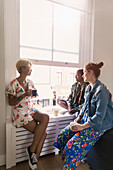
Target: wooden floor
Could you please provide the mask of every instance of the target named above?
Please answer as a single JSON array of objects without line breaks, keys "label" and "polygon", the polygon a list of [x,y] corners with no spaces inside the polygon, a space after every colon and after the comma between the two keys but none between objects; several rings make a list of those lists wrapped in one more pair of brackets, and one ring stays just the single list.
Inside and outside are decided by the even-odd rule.
[{"label": "wooden floor", "polygon": [[[38,164],[38,169],[36,170],[61,170],[62,162],[61,158],[61,154],[57,155],[51,154],[49,155],[48,155],[40,157]],[[30,170],[29,165],[28,167],[28,162],[26,161],[19,163],[15,166],[7,170]],[[80,164],[76,170],[90,170],[89,166],[86,164]],[[6,168],[7,167],[4,166],[0,167],[0,170],[6,170]]]}]

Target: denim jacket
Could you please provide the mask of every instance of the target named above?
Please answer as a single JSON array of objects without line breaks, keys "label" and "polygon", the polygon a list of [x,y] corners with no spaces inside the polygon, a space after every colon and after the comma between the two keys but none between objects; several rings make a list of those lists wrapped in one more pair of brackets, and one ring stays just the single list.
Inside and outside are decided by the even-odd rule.
[{"label": "denim jacket", "polygon": [[[95,132],[103,133],[108,130],[112,128],[113,126],[113,103],[111,99],[111,95],[109,91],[105,86],[106,85],[102,84],[99,80],[97,80],[93,87],[92,91],[91,90],[90,91],[91,87],[89,84],[88,86],[85,93],[85,102],[83,107],[80,113],[83,115],[87,105],[88,107],[88,111],[90,111],[90,113],[88,113],[88,122]],[[90,104],[89,103],[89,98],[91,91],[92,93],[93,91],[93,95],[91,99]]]}]

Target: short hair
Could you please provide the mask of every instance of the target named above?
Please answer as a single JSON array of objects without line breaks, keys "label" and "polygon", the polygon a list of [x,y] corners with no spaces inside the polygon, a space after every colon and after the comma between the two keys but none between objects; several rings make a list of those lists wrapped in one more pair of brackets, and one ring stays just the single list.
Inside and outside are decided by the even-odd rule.
[{"label": "short hair", "polygon": [[97,63],[93,63],[91,62],[89,63],[85,66],[86,70],[89,70],[87,71],[92,70],[93,70],[96,78],[98,78],[100,75],[100,68],[105,64],[103,62]]},{"label": "short hair", "polygon": [[81,74],[82,77],[83,74],[83,69],[78,69],[77,72]]},{"label": "short hair", "polygon": [[32,62],[26,59],[21,59],[19,60],[18,60],[16,64],[16,68],[19,73],[21,73],[21,67],[25,67],[29,65],[29,64],[32,65]]}]

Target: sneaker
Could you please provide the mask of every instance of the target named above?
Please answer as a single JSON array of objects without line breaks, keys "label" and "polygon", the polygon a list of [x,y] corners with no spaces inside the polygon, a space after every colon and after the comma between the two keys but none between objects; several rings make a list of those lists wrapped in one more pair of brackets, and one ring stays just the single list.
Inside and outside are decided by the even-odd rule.
[{"label": "sneaker", "polygon": [[36,153],[32,153],[34,154],[34,158],[36,163],[38,162],[36,155]]},{"label": "sneaker", "polygon": [[37,163],[36,154],[30,151],[30,145],[26,150],[27,154],[29,158],[29,165],[32,170],[36,170],[37,168]]},{"label": "sneaker", "polygon": [[82,165],[83,164],[87,163],[87,157],[84,157],[81,161]]}]

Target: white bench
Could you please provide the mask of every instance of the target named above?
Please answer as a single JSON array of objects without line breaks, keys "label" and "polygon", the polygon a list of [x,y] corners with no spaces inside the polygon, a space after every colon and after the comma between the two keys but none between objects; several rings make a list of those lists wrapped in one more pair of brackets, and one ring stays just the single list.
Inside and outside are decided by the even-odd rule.
[{"label": "white bench", "polygon": [[[26,147],[30,145],[32,141],[33,135],[34,134],[32,134],[23,128],[16,128],[11,124],[13,123],[7,122],[6,125],[6,169],[11,168],[11,167],[16,165],[16,163],[23,161],[28,159],[26,152]],[[54,148],[53,144],[59,132],[70,123],[74,119],[74,115],[62,115],[54,117],[56,116],[51,117],[49,123],[48,122],[47,132],[47,136],[43,146],[42,151],[40,156],[45,155],[51,153],[59,154],[58,153],[59,151],[55,148]]]}]

